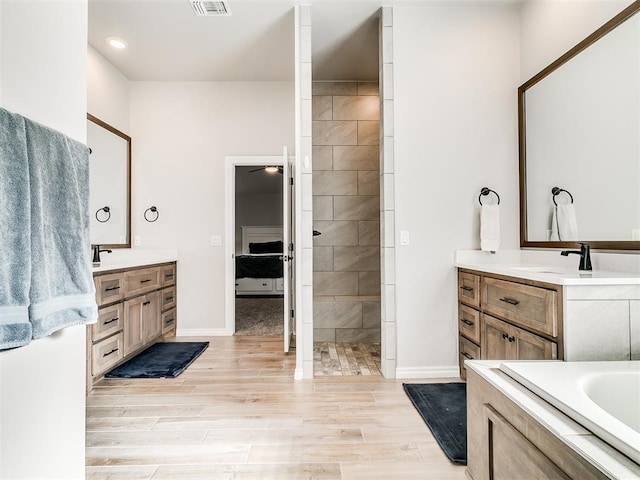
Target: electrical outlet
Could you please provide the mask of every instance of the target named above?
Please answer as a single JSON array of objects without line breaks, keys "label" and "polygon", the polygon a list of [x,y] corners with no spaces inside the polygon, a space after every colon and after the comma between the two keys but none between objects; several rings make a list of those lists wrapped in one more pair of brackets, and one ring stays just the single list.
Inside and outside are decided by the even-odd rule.
[{"label": "electrical outlet", "polygon": [[141,244],[141,237],[136,235],[134,238],[134,245],[136,246],[140,246]]},{"label": "electrical outlet", "polygon": [[220,246],[222,246],[222,236],[218,235],[212,235],[210,239],[210,245],[215,247]]}]

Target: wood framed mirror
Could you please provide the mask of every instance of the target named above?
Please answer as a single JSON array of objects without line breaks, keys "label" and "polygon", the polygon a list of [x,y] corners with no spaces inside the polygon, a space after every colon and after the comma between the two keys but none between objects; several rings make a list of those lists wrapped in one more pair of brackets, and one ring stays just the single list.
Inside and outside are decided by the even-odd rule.
[{"label": "wood framed mirror", "polygon": [[107,248],[130,248],[131,244],[131,137],[92,115],[87,113],[87,144],[90,149],[90,222],[91,244],[98,244]]},{"label": "wood framed mirror", "polygon": [[[518,88],[520,187],[520,247],[555,248],[573,247],[578,242],[589,242],[593,248],[611,250],[640,250],[640,14],[640,2],[636,1],[569,51]],[[571,203],[578,235],[557,236],[553,222],[557,222],[556,204]],[[558,207],[557,212],[565,212],[569,207]]]}]

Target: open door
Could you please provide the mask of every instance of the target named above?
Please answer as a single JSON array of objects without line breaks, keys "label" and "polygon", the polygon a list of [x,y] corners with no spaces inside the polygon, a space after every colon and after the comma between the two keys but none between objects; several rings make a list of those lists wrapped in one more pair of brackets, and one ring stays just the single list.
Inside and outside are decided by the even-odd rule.
[{"label": "open door", "polygon": [[289,161],[287,146],[283,147],[283,173],[282,177],[283,183],[283,256],[284,310],[283,320],[284,326],[284,352],[288,354],[290,347],[290,342],[293,331],[293,326],[294,306],[295,296],[293,291],[295,283],[293,279],[294,265],[292,236],[294,216],[292,207],[293,195],[292,166]]}]

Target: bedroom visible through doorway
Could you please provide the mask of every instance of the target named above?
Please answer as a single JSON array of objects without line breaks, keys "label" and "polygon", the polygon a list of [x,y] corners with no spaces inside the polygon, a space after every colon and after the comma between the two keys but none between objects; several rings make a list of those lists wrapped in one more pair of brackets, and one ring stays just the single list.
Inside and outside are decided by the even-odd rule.
[{"label": "bedroom visible through doorway", "polygon": [[283,335],[284,293],[283,268],[282,255],[285,250],[282,239],[283,211],[283,192],[282,167],[274,166],[235,166],[235,328],[234,335],[255,335],[264,336]]}]

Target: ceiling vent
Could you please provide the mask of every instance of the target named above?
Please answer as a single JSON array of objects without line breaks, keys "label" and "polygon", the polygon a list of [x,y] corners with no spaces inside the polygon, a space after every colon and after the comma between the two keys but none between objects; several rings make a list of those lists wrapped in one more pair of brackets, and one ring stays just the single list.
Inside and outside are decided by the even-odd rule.
[{"label": "ceiling vent", "polygon": [[193,0],[189,0],[192,7],[194,11],[197,16],[230,16],[231,12],[227,1],[209,1]]}]

